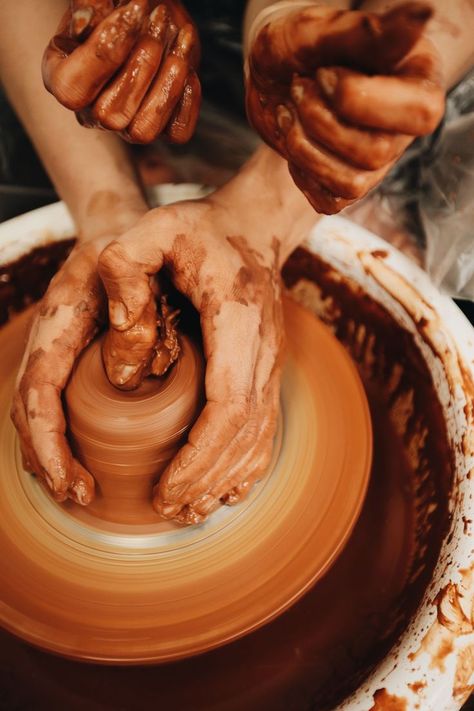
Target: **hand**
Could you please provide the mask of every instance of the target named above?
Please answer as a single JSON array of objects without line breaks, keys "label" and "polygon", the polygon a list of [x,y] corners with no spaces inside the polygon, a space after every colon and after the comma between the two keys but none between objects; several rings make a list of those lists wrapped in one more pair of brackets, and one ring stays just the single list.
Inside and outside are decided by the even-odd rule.
[{"label": "hand", "polygon": [[[26,349],[17,379],[11,415],[19,434],[24,468],[42,479],[58,502],[70,498],[83,505],[90,503],[94,495],[94,479],[72,455],[65,435],[66,423],[62,407],[61,394],[66,384],[76,358],[93,337],[106,316],[106,299],[97,271],[98,254],[115,235],[109,235],[78,243],[63,266],[53,279],[44,297],[37,307],[32,322]],[[139,218],[135,215],[128,226]]]},{"label": "hand", "polygon": [[247,111],[251,121],[264,140],[288,160],[290,172],[295,182],[318,212],[332,214],[363,196],[381,180],[413,138],[433,131],[444,113],[444,95],[440,74],[440,59],[432,43],[422,35],[432,12],[425,2],[408,2],[383,15],[352,11],[339,11],[318,6],[288,12],[271,20],[258,32],[250,51],[247,82]]},{"label": "hand", "polygon": [[192,136],[197,121],[201,97],[200,83],[196,73],[200,52],[198,35],[194,25],[179,0],[167,0],[159,4],[154,0],[122,0],[118,3],[111,0],[70,0],[70,6],[45,52],[42,65],[44,85],[63,105],[76,112],[81,123],[88,126],[96,126],[118,132],[129,141],[137,143],[150,143],[161,133],[174,143],[184,143]]},{"label": "hand", "polygon": [[[271,457],[278,410],[283,335],[280,276],[280,245],[286,231],[279,215],[280,232],[272,213],[266,214],[261,203],[245,204],[225,189],[206,199],[152,210],[129,232],[110,244],[99,257],[99,269],[109,300],[110,330],[103,349],[104,360],[109,377],[116,386],[127,388],[138,383],[146,351],[152,360],[156,334],[148,326],[154,321],[155,301],[149,278],[166,266],[176,287],[191,300],[200,315],[206,362],[205,388],[207,401],[185,444],[165,471],[154,491],[153,507],[163,517],[185,523],[199,523],[223,503],[232,504],[240,500],[266,471]],[[131,332],[138,351],[127,349]],[[120,341],[126,360],[119,356]]]}]

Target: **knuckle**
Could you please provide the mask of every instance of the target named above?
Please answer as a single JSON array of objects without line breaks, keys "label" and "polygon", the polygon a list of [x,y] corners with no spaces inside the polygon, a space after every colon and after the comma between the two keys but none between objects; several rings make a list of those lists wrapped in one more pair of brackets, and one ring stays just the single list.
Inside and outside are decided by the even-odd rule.
[{"label": "knuckle", "polygon": [[154,140],[158,133],[154,128],[151,122],[148,120],[141,119],[140,121],[134,122],[128,127],[128,136],[133,143],[142,144],[147,144]]},{"label": "knuckle", "polygon": [[425,103],[420,107],[422,120],[425,125],[425,129],[426,133],[430,133],[434,131],[439,123],[443,115],[445,106],[444,97],[440,91],[439,93],[432,96],[430,100]]},{"label": "knuckle", "polygon": [[111,110],[99,100],[94,105],[91,112],[92,118],[104,128],[113,131],[121,131],[125,130],[130,120],[123,111],[113,111]]},{"label": "knuckle", "polygon": [[385,165],[391,160],[394,152],[394,142],[387,137],[380,137],[373,141],[370,150],[365,157],[366,163],[364,167],[374,170],[382,168]]},{"label": "knuckle", "polygon": [[85,108],[88,103],[88,97],[82,94],[78,89],[70,80],[67,68],[61,65],[56,72],[50,85],[50,90],[58,101],[67,108],[73,111],[78,111]]},{"label": "knuckle", "polygon": [[103,249],[98,258],[98,267],[102,275],[103,271],[106,276],[113,276],[123,268],[124,260],[126,257],[125,252],[121,244],[117,241],[113,241]]},{"label": "knuckle", "polygon": [[249,421],[250,413],[250,400],[246,394],[238,394],[233,396],[232,399],[226,407],[226,418],[230,425],[236,428],[240,428]]}]

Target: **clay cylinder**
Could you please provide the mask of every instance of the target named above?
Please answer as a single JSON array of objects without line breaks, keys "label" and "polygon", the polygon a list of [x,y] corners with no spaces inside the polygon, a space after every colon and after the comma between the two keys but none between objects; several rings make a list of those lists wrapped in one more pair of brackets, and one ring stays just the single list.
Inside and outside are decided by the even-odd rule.
[{"label": "clay cylinder", "polygon": [[96,480],[96,498],[87,508],[90,512],[105,520],[121,523],[147,523],[158,519],[151,506],[152,490],[159,477],[185,440],[188,431],[199,413],[202,402],[204,363],[198,347],[187,336],[180,336],[181,355],[177,362],[163,378],[149,377],[134,391],[122,391],[111,385],[104,370],[101,353],[101,339],[97,339],[83,352],[76,365],[65,391],[69,438],[74,454]]}]

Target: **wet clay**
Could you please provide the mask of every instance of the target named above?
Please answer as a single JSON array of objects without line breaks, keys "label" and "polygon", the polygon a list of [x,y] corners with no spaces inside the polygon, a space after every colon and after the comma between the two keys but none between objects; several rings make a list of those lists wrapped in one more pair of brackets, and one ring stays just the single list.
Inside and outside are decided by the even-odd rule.
[{"label": "wet clay", "polygon": [[[369,489],[362,513],[344,552],[328,573],[298,603],[270,624],[225,647],[184,661],[156,667],[117,668],[81,664],[45,654],[4,633],[0,637],[0,684],[7,707],[22,706],[41,710],[55,708],[135,711],[139,698],[141,706],[181,707],[201,711],[316,711],[330,708],[358,685],[395,642],[421,598],[434,565],[448,514],[446,505],[452,472],[440,410],[428,372],[410,336],[394,323],[387,312],[344,281],[327,265],[301,249],[286,269],[286,280],[296,295],[302,279],[308,285],[320,284],[327,318],[360,366],[370,404],[374,439],[374,455]],[[418,418],[430,425],[425,450],[430,476],[411,457]],[[414,390],[413,414],[403,431],[394,419],[400,395]],[[399,366],[398,380],[392,376]],[[375,348],[376,358],[368,358]]]},{"label": "wet clay", "polygon": [[158,704],[164,708],[191,708],[195,711],[317,711],[329,708],[340,698],[357,686],[370,669],[387,651],[416,603],[416,596],[402,618],[394,619],[393,611],[406,585],[406,574],[414,553],[413,529],[414,513],[410,469],[403,452],[403,444],[391,426],[379,394],[374,390],[369,395],[374,433],[374,458],[368,495],[358,523],[344,552],[326,576],[295,605],[273,622],[240,640],[209,653],[163,666],[125,668],[85,665],[43,653],[4,633],[0,635],[0,682],[8,699],[43,710],[59,707],[80,711],[86,706],[94,711],[111,710],[136,711],[138,697],[143,708]]},{"label": "wet clay", "polygon": [[[0,384],[0,438],[4,454],[3,465],[10,475],[0,479],[0,544],[6,561],[2,573],[0,619],[6,627],[29,641],[66,656],[110,663],[162,662],[206,651],[248,633],[275,617],[297,600],[326,572],[340,554],[358,518],[367,489],[372,451],[369,410],[363,388],[352,362],[335,338],[310,312],[288,299],[284,304],[288,349],[282,387],[280,425],[268,471],[239,505],[220,507],[204,525],[183,527],[157,518],[151,521],[106,520],[71,502],[61,505],[52,500],[41,483],[22,469],[18,441],[7,411],[19,361],[28,312],[9,323],[0,334],[0,347],[4,356],[4,382]],[[112,447],[121,446],[105,422],[101,434],[106,446],[98,456],[96,440],[91,457],[89,423],[97,433],[102,424],[89,399],[77,411],[69,390],[68,399],[73,405],[71,429],[87,440],[83,460],[89,456],[94,467],[112,455]],[[110,468],[98,470],[99,485],[112,496],[109,509],[105,495],[99,515],[125,517],[134,475],[132,466],[123,477],[129,482],[117,482],[117,459]],[[100,365],[98,349],[90,349],[78,367],[93,387],[96,377],[89,358]],[[148,483],[138,477],[139,503],[146,510]],[[150,447],[144,462],[156,471],[156,449]],[[118,424],[124,441],[130,417]],[[179,379],[179,367],[183,356],[167,377]],[[318,352],[318,368],[314,368],[314,354]],[[106,393],[110,393],[108,381],[102,381]],[[112,392],[112,398],[130,395]]]},{"label": "wet clay", "polygon": [[116,388],[109,382],[104,369],[101,352],[103,338],[97,339],[82,354],[72,374],[65,392],[70,439],[75,453],[80,461],[95,478],[97,487],[95,500],[88,506],[88,513],[103,519],[120,523],[141,523],[156,522],[158,517],[151,507],[153,485],[186,438],[186,434],[199,413],[202,404],[204,363],[199,349],[188,336],[180,335],[181,356],[164,377],[147,377],[136,390],[126,392]]}]

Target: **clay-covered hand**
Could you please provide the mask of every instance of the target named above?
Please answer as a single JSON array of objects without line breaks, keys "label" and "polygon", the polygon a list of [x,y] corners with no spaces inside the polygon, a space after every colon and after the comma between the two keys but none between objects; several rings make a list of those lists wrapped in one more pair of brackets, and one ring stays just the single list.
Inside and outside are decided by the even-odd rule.
[{"label": "clay-covered hand", "polygon": [[199,523],[223,503],[236,503],[265,472],[270,460],[277,419],[283,335],[280,288],[278,235],[265,228],[235,201],[220,202],[218,194],[204,200],[188,202],[151,211],[128,233],[110,244],[99,257],[99,271],[108,294],[110,326],[103,353],[109,379],[118,386],[128,388],[137,385],[154,357],[156,332],[153,328],[155,301],[150,278],[166,266],[176,287],[191,300],[200,315],[206,364],[205,391],[206,403],[188,438],[155,487],[153,505],[161,516],[184,523]]},{"label": "clay-covered hand", "polygon": [[137,143],[149,143],[161,134],[174,143],[184,143],[192,136],[197,121],[201,98],[200,83],[196,73],[200,54],[199,39],[194,25],[179,0],[166,0],[160,3],[154,0],[70,0],[70,6],[45,52],[42,67],[45,86],[63,105],[76,112],[81,123],[118,132],[129,141]]},{"label": "clay-covered hand", "polygon": [[261,28],[251,44],[247,76],[247,109],[250,120],[265,141],[287,159],[293,179],[319,213],[333,214],[363,196],[379,182],[414,138],[432,132],[443,116],[444,100],[439,56],[424,31],[433,11],[425,2],[408,2],[382,15],[357,11],[340,11],[315,5],[282,13]]},{"label": "clay-covered hand", "polygon": [[[97,269],[98,256],[105,246],[123,230],[117,230],[112,234],[78,242],[62,267],[54,277],[45,295],[36,308],[31,325],[26,349],[18,375],[11,413],[13,421],[19,433],[24,467],[44,481],[56,500],[63,501],[70,498],[84,506],[94,497],[94,482],[92,477],[72,455],[65,435],[66,424],[61,397],[76,358],[106,320],[107,308],[105,294]],[[138,210],[136,215],[124,218],[123,228],[128,227],[138,219]]]}]

